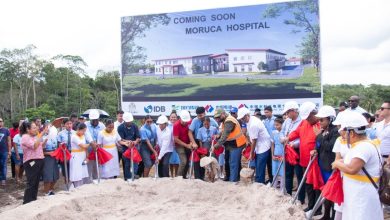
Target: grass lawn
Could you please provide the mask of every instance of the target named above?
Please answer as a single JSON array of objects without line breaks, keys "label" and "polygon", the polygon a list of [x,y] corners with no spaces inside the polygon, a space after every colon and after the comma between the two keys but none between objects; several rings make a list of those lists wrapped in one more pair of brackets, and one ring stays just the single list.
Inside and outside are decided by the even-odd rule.
[{"label": "grass lawn", "polygon": [[289,93],[293,92],[320,93],[321,89],[319,75],[313,67],[308,67],[304,69],[304,73],[300,78],[294,79],[252,79],[249,81],[245,78],[240,79],[236,78],[208,78],[207,76],[200,78],[188,78],[184,77],[180,78],[174,78],[158,79],[160,76],[134,76],[128,75],[123,78],[123,95],[129,97],[139,96],[140,97],[173,97],[194,96],[217,95],[239,94],[243,95],[248,94],[252,95],[257,93],[261,94],[266,93]]}]

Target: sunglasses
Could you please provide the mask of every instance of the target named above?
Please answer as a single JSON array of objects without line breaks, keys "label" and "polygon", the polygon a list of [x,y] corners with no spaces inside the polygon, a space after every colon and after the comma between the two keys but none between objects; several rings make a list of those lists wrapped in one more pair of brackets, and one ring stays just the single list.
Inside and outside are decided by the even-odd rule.
[{"label": "sunglasses", "polygon": [[146,121],[146,123],[150,124],[154,122],[152,120],[148,121],[150,120]]},{"label": "sunglasses", "polygon": [[348,102],[357,102],[357,100],[348,100]]},{"label": "sunglasses", "polygon": [[390,108],[386,107],[380,107],[380,110],[383,111],[386,109],[390,109]]}]

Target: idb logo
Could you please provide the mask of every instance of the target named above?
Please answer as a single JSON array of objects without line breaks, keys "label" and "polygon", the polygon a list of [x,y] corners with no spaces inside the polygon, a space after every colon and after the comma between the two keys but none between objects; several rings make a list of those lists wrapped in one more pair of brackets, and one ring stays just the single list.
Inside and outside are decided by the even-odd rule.
[{"label": "idb logo", "polygon": [[150,106],[146,106],[145,105],[144,110],[146,113],[150,113],[154,110],[153,109],[152,105],[148,105]]},{"label": "idb logo", "polygon": [[148,105],[150,106],[145,106],[144,109],[145,112],[149,114],[149,113],[156,112],[165,112],[165,106],[156,106]]}]

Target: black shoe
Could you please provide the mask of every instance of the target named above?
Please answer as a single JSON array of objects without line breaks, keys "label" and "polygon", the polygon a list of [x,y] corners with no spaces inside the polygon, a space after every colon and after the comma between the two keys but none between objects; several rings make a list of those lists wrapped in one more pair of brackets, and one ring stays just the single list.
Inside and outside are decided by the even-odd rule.
[{"label": "black shoe", "polygon": [[308,207],[306,208],[302,211],[307,212],[313,209],[309,207]]},{"label": "black shoe", "polygon": [[230,179],[225,177],[223,180],[224,181],[228,182],[229,180]]},{"label": "black shoe", "polygon": [[315,213],[314,216],[322,215],[322,211],[320,207]]}]

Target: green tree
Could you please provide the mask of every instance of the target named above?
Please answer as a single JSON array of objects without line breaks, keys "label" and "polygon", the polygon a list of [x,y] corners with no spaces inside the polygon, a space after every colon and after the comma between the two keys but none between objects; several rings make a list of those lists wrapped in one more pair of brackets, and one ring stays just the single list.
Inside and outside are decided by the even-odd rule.
[{"label": "green tree", "polygon": [[56,114],[54,110],[52,110],[48,104],[44,104],[36,108],[32,108],[26,109],[25,113],[22,115],[30,119],[40,117],[38,118],[53,120]]},{"label": "green tree", "polygon": [[135,39],[145,37],[145,31],[146,31],[153,27],[157,27],[159,25],[165,25],[169,24],[170,18],[165,14],[156,14],[154,15],[147,15],[139,16],[123,17],[121,21],[121,36],[122,70],[122,74],[127,74],[135,71],[134,70],[133,66],[139,64],[143,64],[146,58],[144,54],[145,49],[140,46],[135,44]]},{"label": "green tree", "polygon": [[318,69],[319,61],[319,35],[320,31],[318,22],[319,16],[319,5],[318,0],[305,0],[301,1],[291,2],[276,4],[272,4],[264,11],[263,16],[265,18],[275,18],[281,16],[283,12],[289,12],[291,16],[284,19],[284,24],[294,26],[293,33],[297,33],[303,31],[308,33],[300,45],[297,45],[300,49],[301,56],[305,59],[309,60],[313,59],[315,65]]}]

